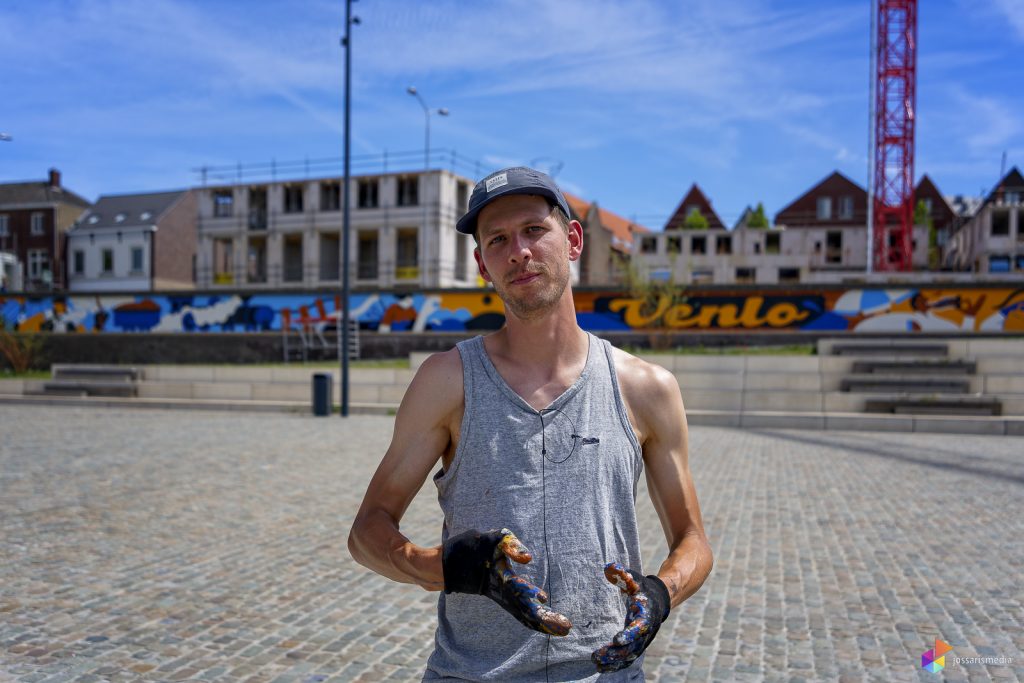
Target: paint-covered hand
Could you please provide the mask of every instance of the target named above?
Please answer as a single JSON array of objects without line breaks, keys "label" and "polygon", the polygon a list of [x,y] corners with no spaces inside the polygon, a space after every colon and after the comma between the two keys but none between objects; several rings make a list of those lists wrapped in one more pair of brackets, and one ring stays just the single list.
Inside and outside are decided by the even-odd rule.
[{"label": "paint-covered hand", "polygon": [[601,673],[617,671],[631,665],[650,645],[670,610],[670,596],[664,583],[656,575],[644,576],[615,562],[607,564],[604,570],[606,579],[620,588],[627,600],[627,610],[624,629],[614,636],[611,642],[594,651],[591,658]]},{"label": "paint-covered hand", "polygon": [[519,576],[512,570],[509,559],[524,565],[532,560],[532,555],[509,529],[482,532],[470,530],[449,539],[443,544],[442,558],[445,592],[476,594],[489,597],[529,629],[558,636],[566,636],[571,628],[570,620],[547,607],[548,596],[542,589]]}]

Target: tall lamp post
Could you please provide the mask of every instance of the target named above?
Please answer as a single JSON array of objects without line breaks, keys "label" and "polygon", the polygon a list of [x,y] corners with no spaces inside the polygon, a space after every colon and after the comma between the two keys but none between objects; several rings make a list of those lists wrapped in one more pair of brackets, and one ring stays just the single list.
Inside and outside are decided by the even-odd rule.
[{"label": "tall lamp post", "polygon": [[435,113],[441,116],[449,116],[449,111],[445,108],[441,108],[434,110],[430,109],[414,85],[407,88],[407,93],[415,97],[418,101],[423,109],[425,117],[425,148],[424,171],[429,170],[430,138],[430,114]]},{"label": "tall lamp post", "polygon": [[415,86],[407,86],[407,93],[415,97],[423,109],[425,118],[425,137],[424,160],[423,185],[424,190],[422,199],[423,209],[423,222],[424,240],[429,236],[428,227],[429,215],[429,211],[426,199],[426,189],[427,175],[429,171],[430,161],[430,115],[435,112],[440,116],[449,116],[449,111],[445,108],[441,108],[433,110],[427,105]]},{"label": "tall lamp post", "polygon": [[343,193],[342,260],[342,276],[343,286],[341,315],[338,322],[341,326],[342,346],[340,350],[341,362],[341,417],[348,417],[349,413],[349,317],[350,313],[349,294],[349,244],[350,222],[350,181],[351,75],[351,26],[361,23],[359,18],[352,16],[351,9],[353,0],[346,0],[345,34],[341,41],[345,51],[344,110],[344,170]]}]

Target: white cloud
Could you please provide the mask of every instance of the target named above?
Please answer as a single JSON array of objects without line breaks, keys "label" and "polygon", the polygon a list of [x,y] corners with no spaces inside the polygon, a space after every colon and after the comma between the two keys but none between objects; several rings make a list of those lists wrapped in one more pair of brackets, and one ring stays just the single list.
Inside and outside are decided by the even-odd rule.
[{"label": "white cloud", "polygon": [[998,13],[1002,14],[1004,19],[1008,21],[1011,27],[1015,30],[1018,40],[1024,41],[1024,0],[990,0],[994,10]]}]

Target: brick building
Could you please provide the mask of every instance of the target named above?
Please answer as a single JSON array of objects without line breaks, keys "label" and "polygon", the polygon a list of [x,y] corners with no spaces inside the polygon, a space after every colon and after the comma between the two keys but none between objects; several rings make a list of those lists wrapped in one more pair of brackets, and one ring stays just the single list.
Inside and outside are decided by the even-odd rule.
[{"label": "brick building", "polygon": [[9,290],[44,291],[64,288],[66,284],[63,258],[66,234],[75,221],[91,204],[87,200],[62,186],[60,171],[51,169],[46,180],[0,184],[0,254],[6,254],[3,263],[3,277]]}]

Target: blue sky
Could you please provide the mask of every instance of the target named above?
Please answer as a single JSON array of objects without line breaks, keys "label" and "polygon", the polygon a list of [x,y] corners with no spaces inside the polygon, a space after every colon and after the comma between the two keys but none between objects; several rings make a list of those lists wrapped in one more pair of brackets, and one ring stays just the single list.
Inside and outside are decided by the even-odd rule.
[{"label": "blue sky", "polygon": [[[868,113],[870,1],[740,0],[556,0],[475,2],[467,0],[361,0],[353,7],[363,23],[353,29],[353,154],[423,150],[424,113],[405,88],[415,84],[430,106],[450,109],[449,118],[432,117],[432,147],[453,149],[488,170],[519,162],[559,168],[557,180],[564,188],[659,230],[693,182],[700,184],[725,222],[731,226],[746,205],[762,201],[771,215],[836,168],[866,186]],[[66,186],[93,200],[100,194],[169,189],[198,184],[197,166],[341,156],[342,148],[343,0],[5,0],[0,6],[0,127],[15,140],[0,143],[0,181],[42,179],[51,165],[61,169]],[[921,0],[919,16],[917,174],[928,173],[945,194],[977,194],[996,183],[1004,150],[1010,166],[1024,166],[1024,78],[1018,69],[1024,40],[1024,0]]]}]

